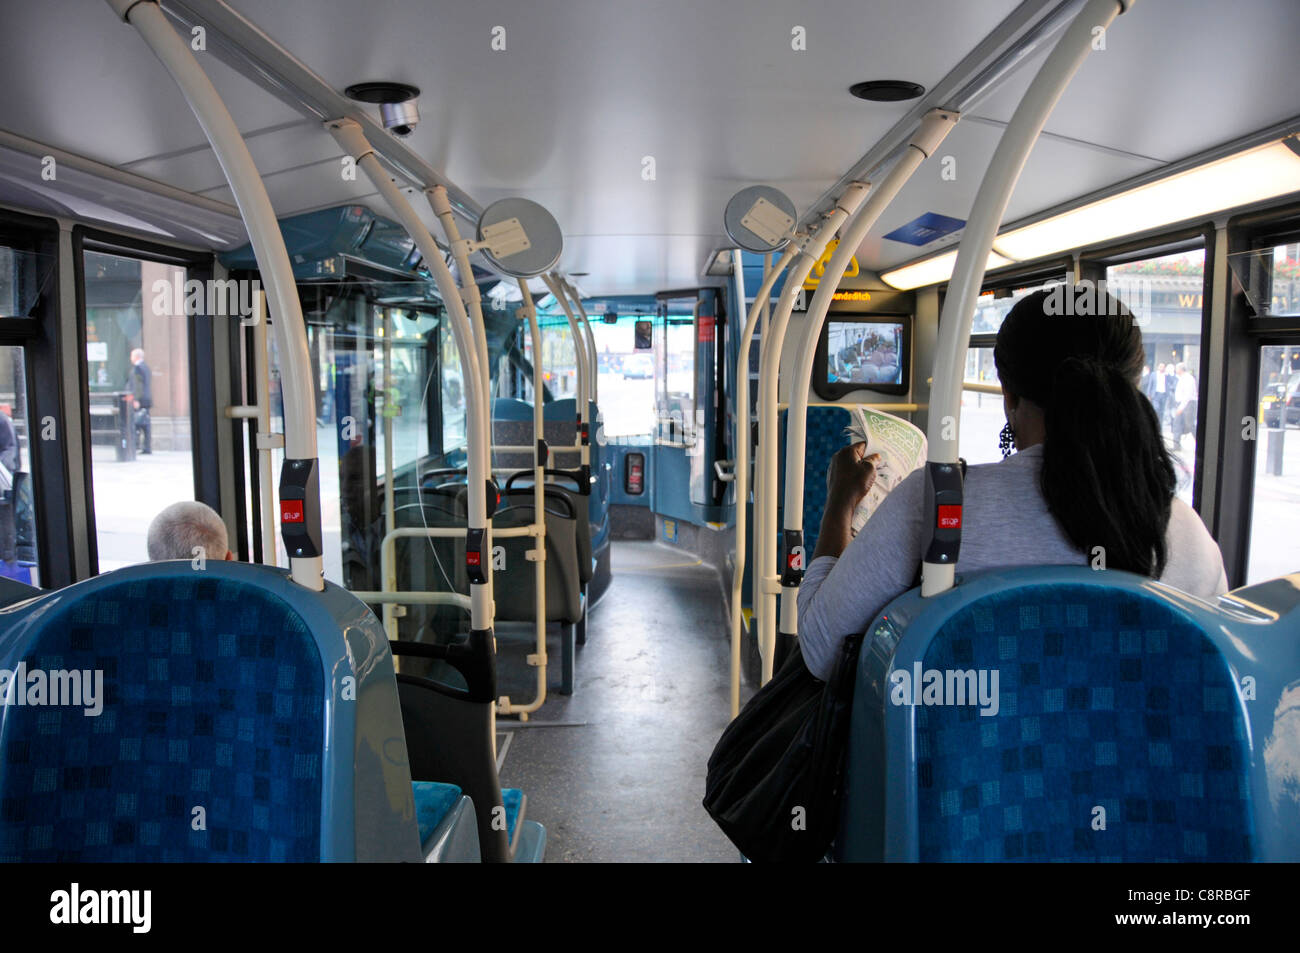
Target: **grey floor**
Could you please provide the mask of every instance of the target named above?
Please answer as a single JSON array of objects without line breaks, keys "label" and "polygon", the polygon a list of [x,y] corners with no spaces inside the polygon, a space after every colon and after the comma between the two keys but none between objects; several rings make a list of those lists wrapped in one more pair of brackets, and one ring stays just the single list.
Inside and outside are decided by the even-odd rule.
[{"label": "grey floor", "polygon": [[[552,666],[547,703],[524,728],[512,717],[497,720],[505,754],[501,777],[505,786],[522,788],[528,797],[527,817],[546,825],[548,862],[739,861],[739,856],[701,807],[707,758],[729,719],[727,624],[716,573],[690,555],[657,543],[622,541],[613,543],[611,587],[589,614],[588,642],[578,648],[575,692],[571,697],[553,693],[559,677],[559,644],[554,638],[547,649]],[[528,644],[516,636],[498,633],[503,688],[521,700],[531,695],[522,658]]]}]

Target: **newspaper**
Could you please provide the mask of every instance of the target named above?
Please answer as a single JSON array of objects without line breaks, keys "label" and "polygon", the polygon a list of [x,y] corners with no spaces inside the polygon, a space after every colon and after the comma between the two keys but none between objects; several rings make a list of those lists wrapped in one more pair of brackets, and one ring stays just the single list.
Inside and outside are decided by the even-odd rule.
[{"label": "newspaper", "polygon": [[924,433],[911,423],[896,416],[863,406],[847,408],[852,419],[845,431],[850,444],[866,442],[865,455],[879,454],[881,459],[877,465],[875,483],[856,508],[851,524],[851,532],[855,535],[875,511],[891,490],[910,474],[924,464],[927,456],[927,441]]}]

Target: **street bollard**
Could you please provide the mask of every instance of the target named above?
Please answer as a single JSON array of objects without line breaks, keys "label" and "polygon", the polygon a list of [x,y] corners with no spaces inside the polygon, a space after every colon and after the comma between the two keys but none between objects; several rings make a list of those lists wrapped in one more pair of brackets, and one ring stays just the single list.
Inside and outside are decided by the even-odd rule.
[{"label": "street bollard", "polygon": [[136,439],[134,421],[133,395],[128,393],[119,396],[119,424],[118,443],[116,451],[116,460],[124,462],[134,461],[136,457]]}]

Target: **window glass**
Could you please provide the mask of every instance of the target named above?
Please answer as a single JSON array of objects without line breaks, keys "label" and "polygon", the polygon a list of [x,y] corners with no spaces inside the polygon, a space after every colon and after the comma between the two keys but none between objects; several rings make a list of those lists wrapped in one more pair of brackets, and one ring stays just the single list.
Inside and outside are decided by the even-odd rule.
[{"label": "window glass", "polygon": [[1300,315],[1300,243],[1294,242],[1287,244],[1271,245],[1230,255],[1228,261],[1230,271],[1234,279],[1234,290],[1241,289],[1256,316],[1285,316]]},{"label": "window glass", "polygon": [[648,320],[646,315],[625,315],[611,325],[596,319],[591,325],[596,346],[599,375],[598,389],[604,436],[610,438],[653,435],[655,429],[655,356],[652,350],[635,350],[635,328],[637,320]]},{"label": "window glass", "polygon": [[[309,343],[317,380],[317,436],[322,504],[323,563],[326,578],[353,590],[379,589],[379,547],[384,531],[384,483],[391,478],[396,492],[415,488],[421,467],[441,464],[443,454],[430,453],[431,442],[447,453],[465,445],[465,406],[458,355],[449,328],[432,311],[416,307],[388,307],[371,303],[353,288],[316,309],[317,318],[308,322]],[[272,337],[272,429],[283,433],[278,354]],[[385,446],[388,425],[392,432],[392,472],[390,476]],[[278,475],[284,452],[275,451],[273,469]],[[287,566],[287,554],[278,549],[279,563]]]},{"label": "window glass", "polygon": [[[1002,395],[985,393],[967,389],[962,392],[959,438],[961,456],[968,464],[993,463],[1002,459],[998,436],[1006,422]],[[987,385],[997,385],[998,381],[992,348],[971,348],[968,352],[964,380]]]},{"label": "window glass", "polygon": [[438,346],[440,350],[440,367],[442,422],[442,451],[447,453],[466,447],[466,407],[461,359],[451,328],[444,319],[438,331]]},{"label": "window glass", "polygon": [[1300,243],[1275,246],[1271,251],[1270,274],[1271,280],[1269,313],[1275,315],[1293,315],[1300,314]]},{"label": "window glass", "polygon": [[1250,540],[1246,583],[1256,583],[1295,571],[1300,564],[1300,344],[1260,347],[1259,407]]},{"label": "window glass", "polygon": [[1046,283],[1007,290],[992,290],[982,293],[977,300],[975,316],[972,321],[972,334],[984,334],[997,332],[1006,316],[1021,299],[1035,292],[1061,282],[1050,281]]},{"label": "window glass", "polygon": [[[962,392],[959,434],[960,454],[969,464],[991,463],[1002,460],[999,437],[1006,420],[1001,395],[967,389]],[[996,333],[1008,313],[1022,298],[1060,282],[1053,281],[1042,284],[1008,290],[988,291],[979,296],[972,325],[972,335]],[[991,346],[968,350],[964,381],[986,385],[999,384]]]},{"label": "window glass", "polygon": [[[382,477],[386,471],[383,422],[391,418],[393,435],[393,463],[395,472],[429,454],[428,400],[431,377],[429,342],[439,340],[438,319],[433,315],[410,310],[379,308],[375,319],[377,336],[373,357],[377,372],[377,414],[381,423],[377,430],[377,472]],[[442,374],[442,407],[444,424],[450,419],[457,425],[450,432],[444,427],[444,451],[464,444],[464,396],[457,357],[452,368],[444,360]],[[386,349],[383,314],[386,309],[393,339]],[[454,343],[450,351],[456,356]]]},{"label": "window glass", "polygon": [[31,448],[32,432],[30,428],[27,403],[26,371],[23,348],[14,346],[0,346],[0,468],[0,548],[0,575],[33,585],[40,585],[37,546]]},{"label": "window glass", "polygon": [[656,325],[655,343],[657,436],[660,441],[670,444],[680,443],[690,447],[694,445],[699,427],[695,411],[695,352],[696,332],[694,315],[677,312],[662,317]]},{"label": "window glass", "polygon": [[[542,346],[542,359],[543,381],[552,399],[574,398],[577,390],[577,368],[576,351],[570,327],[564,317],[539,315],[539,329]],[[526,354],[531,362],[531,335],[525,335]]]},{"label": "window glass", "polygon": [[85,280],[87,384],[91,429],[92,485],[100,572],[147,560],[146,534],[152,518],[170,503],[194,499],[191,423],[186,271],[179,266],[96,252],[84,253]]},{"label": "window glass", "polygon": [[55,263],[52,256],[45,256],[29,250],[0,246],[0,317],[28,317],[32,315],[42,293],[52,285]]},{"label": "window glass", "polygon": [[1106,269],[1107,289],[1136,315],[1142,330],[1147,359],[1140,385],[1155,409],[1175,464],[1178,495],[1190,505],[1192,498],[1197,422],[1201,408],[1202,386],[1199,380],[1204,269],[1203,249],[1137,261]]}]

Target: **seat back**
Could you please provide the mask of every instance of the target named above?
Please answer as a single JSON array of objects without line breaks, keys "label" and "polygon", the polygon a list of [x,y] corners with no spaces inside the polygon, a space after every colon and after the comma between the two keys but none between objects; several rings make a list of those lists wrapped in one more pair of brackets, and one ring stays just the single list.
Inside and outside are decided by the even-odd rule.
[{"label": "seat back", "polygon": [[44,591],[39,588],[6,576],[0,575],[0,607],[11,605],[40,595]]},{"label": "seat back", "polygon": [[[836,843],[837,857],[856,860],[1005,860],[1242,861],[1291,850],[1277,834],[1300,818],[1294,788],[1281,813],[1269,806],[1256,745],[1277,733],[1272,717],[1251,724],[1286,695],[1287,683],[1300,676],[1296,613],[1274,624],[1291,628],[1290,644],[1277,651],[1279,632],[1138,576],[1069,566],[969,574],[952,590],[929,600],[912,591],[890,604],[869,630],[859,660],[841,830]],[[1269,645],[1275,664],[1271,673],[1260,671],[1260,652]]]},{"label": "seat back", "polygon": [[493,704],[492,691],[467,693],[448,686],[436,679],[404,674],[397,675],[400,702],[406,725],[411,762],[411,774],[416,780],[453,782],[472,799],[476,813],[480,852],[484,862],[508,862],[510,858],[508,831],[500,819],[506,816],[495,758]]},{"label": "seat back", "polygon": [[[394,539],[394,562],[397,591],[469,593],[469,584],[465,561],[465,537],[414,536]],[[424,502],[397,507],[394,511],[394,526],[399,529],[440,528],[463,528],[466,524],[463,494],[455,498],[427,490],[421,495]],[[410,641],[419,641],[421,631],[429,626],[434,633],[455,633],[465,619],[465,611],[454,605],[409,604],[403,616],[398,617],[398,638]]]},{"label": "seat back", "polygon": [[[546,489],[545,523],[546,539],[546,618],[548,622],[577,623],[582,618],[581,567],[578,539],[579,524],[587,521],[576,517],[583,498],[554,492],[555,488],[548,485]],[[533,539],[526,537],[494,539],[494,545],[504,547],[505,569],[494,574],[494,595],[497,619],[504,621],[531,621],[535,619],[535,566],[526,556],[533,546]],[[513,489],[503,497],[504,507],[493,516],[493,528],[518,527],[534,522],[533,489],[529,488]]]},{"label": "seat back", "polygon": [[0,721],[0,858],[13,861],[294,861],[419,860],[420,852],[392,659],[379,622],[356,598],[331,584],[320,594],[293,584],[282,569],[213,561],[200,570],[178,561],[127,567],[0,611],[0,668],[16,673],[16,696]]},{"label": "seat back", "polygon": [[[806,465],[802,475],[804,483],[803,529],[805,550],[810,553],[815,550],[822,513],[826,505],[827,491],[825,472],[830,457],[847,444],[846,430],[852,419],[847,404],[843,407],[810,406],[807,411],[806,424]],[[788,475],[784,466],[785,430],[788,411],[782,410],[780,419],[782,428],[778,445],[782,460],[779,501],[784,499],[784,480]]]}]

